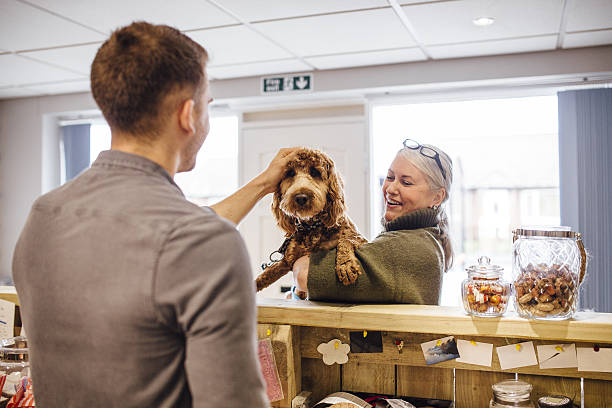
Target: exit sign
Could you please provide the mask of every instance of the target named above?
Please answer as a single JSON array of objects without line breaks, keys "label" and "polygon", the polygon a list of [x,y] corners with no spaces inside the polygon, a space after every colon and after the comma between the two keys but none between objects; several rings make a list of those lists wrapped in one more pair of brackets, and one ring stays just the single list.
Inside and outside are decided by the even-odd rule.
[{"label": "exit sign", "polygon": [[313,83],[312,75],[309,74],[305,75],[296,75],[288,76],[268,77],[262,78],[262,93],[265,94],[312,91]]}]

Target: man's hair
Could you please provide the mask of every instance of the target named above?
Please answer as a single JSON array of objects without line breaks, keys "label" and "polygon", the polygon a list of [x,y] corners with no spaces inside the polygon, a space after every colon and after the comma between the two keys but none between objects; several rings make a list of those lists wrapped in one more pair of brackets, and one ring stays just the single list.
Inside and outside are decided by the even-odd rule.
[{"label": "man's hair", "polygon": [[91,87],[93,96],[110,126],[114,129],[136,135],[145,135],[156,134],[167,114],[164,104],[168,95],[175,92],[184,92],[198,104],[206,83],[204,69],[208,59],[208,54],[204,48],[176,29],[165,25],[154,25],[144,22],[135,22],[130,25],[114,31],[110,38],[100,47],[92,64],[91,73]]}]

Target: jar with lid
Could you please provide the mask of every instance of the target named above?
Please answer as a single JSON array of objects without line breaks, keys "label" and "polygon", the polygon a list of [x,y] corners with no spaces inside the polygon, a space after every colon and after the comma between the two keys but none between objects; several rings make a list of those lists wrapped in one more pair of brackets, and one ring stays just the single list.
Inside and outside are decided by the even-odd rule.
[{"label": "jar with lid", "polygon": [[16,337],[10,338],[0,340],[0,375],[1,393],[2,399],[7,399],[13,396],[16,392],[17,386],[24,377],[30,377],[29,353],[29,349],[27,345],[27,339],[21,335]]},{"label": "jar with lid", "polygon": [[530,396],[532,389],[532,385],[526,382],[518,380],[507,380],[497,383],[492,386],[493,396],[490,401],[489,408],[508,408],[512,407],[535,408],[535,407],[531,401]]},{"label": "jar with lid", "polygon": [[521,317],[532,319],[540,319],[561,320],[571,318],[576,311],[578,300],[578,290],[586,271],[587,259],[580,233],[574,232],[568,227],[547,227],[543,228],[520,228],[513,231],[514,237],[513,251],[514,303],[517,311]]},{"label": "jar with lid", "polygon": [[462,282],[462,299],[465,311],[473,316],[486,317],[491,317],[500,316],[506,312],[511,289],[510,284],[502,279],[503,268],[497,265],[491,265],[491,259],[485,256],[481,256],[478,260],[478,265],[473,265],[467,268],[468,278]]}]

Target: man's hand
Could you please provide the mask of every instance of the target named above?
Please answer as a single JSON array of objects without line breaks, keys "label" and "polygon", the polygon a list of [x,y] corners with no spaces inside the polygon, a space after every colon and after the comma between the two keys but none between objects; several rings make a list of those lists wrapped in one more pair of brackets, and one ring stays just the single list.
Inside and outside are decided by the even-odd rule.
[{"label": "man's hand", "polygon": [[287,163],[296,158],[296,153],[301,147],[293,147],[289,148],[281,148],[265,170],[259,176],[264,187],[265,194],[275,192],[278,185],[282,179],[285,167]]},{"label": "man's hand", "polygon": [[220,216],[229,220],[235,224],[238,224],[258,202],[262,198],[267,194],[275,192],[284,174],[284,170],[288,162],[296,158],[296,153],[299,147],[294,147],[290,148],[281,148],[265,170],[236,192],[218,203],[210,207]]}]

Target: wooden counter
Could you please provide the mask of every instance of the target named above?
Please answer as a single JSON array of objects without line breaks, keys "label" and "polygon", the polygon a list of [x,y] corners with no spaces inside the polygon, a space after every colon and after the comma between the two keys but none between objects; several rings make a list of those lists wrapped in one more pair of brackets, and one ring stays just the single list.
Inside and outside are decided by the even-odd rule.
[{"label": "wooden counter", "polygon": [[[411,305],[354,305],[271,299],[258,299],[258,334],[260,338],[269,337],[272,341],[279,372],[285,391],[285,399],[273,406],[291,407],[291,399],[303,390],[312,392],[315,400],[338,390],[455,400],[458,408],[488,407],[492,383],[517,376],[535,386],[532,395],[534,402],[539,396],[556,393],[570,396],[578,405],[583,397],[585,407],[612,407],[612,373],[598,372],[578,372],[576,368],[540,370],[537,365],[510,370],[501,370],[495,349],[491,367],[464,364],[452,360],[429,366],[425,364],[420,343],[451,335],[461,339],[491,343],[496,347],[532,339],[535,344],[575,343],[577,347],[612,346],[612,314],[587,312],[577,313],[574,319],[562,321],[527,320],[510,313],[500,318],[476,318],[466,315],[461,308]],[[349,353],[349,362],[343,365],[325,366],[316,348],[319,344],[336,338],[350,345],[349,331],[382,331],[383,353]],[[405,341],[401,354],[395,345],[397,340]]]}]

